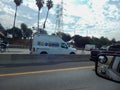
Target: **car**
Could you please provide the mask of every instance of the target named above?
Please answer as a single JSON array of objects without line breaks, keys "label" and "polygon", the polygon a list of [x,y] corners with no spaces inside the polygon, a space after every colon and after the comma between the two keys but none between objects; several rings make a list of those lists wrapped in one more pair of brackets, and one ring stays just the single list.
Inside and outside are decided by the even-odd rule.
[{"label": "car", "polygon": [[96,49],[91,51],[90,54],[90,60],[95,62],[96,59],[97,61],[97,57],[100,53],[113,54],[118,54],[116,53],[120,54],[120,44],[115,44],[108,46],[105,48],[104,49],[102,48],[96,50]]}]

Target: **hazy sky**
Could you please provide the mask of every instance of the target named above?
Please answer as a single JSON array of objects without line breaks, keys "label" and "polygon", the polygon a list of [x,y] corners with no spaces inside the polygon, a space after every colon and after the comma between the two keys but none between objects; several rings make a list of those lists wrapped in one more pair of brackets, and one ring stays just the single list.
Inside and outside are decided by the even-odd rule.
[{"label": "hazy sky", "polygon": [[[116,40],[120,40],[120,0],[63,0],[63,22],[64,20],[63,32],[68,33],[72,35],[76,34],[84,36],[88,35],[89,36],[101,37],[102,36],[107,37],[110,39],[115,38]],[[19,8],[18,9],[16,24],[16,26],[18,26],[19,27],[21,23],[25,23],[30,27],[36,27],[37,25],[37,7],[35,3],[36,0],[23,0],[23,2]],[[1,0],[0,3],[0,22],[5,28],[9,28],[12,27],[13,23],[15,8],[14,0]],[[61,1],[59,0],[53,0],[54,6],[50,11],[49,17],[46,24],[46,30],[50,33],[51,33],[55,32],[56,12],[56,4],[57,4]],[[46,6],[44,6],[41,11],[40,26],[41,28],[46,15],[46,10],[47,10]]]}]

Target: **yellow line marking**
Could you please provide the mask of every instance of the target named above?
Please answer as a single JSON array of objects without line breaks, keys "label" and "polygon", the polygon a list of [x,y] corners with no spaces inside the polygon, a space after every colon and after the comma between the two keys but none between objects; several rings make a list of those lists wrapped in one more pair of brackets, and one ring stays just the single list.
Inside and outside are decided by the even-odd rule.
[{"label": "yellow line marking", "polygon": [[4,74],[0,74],[0,77],[7,76],[12,76],[23,75],[36,74],[44,73],[53,72],[66,71],[70,70],[74,70],[87,69],[94,68],[96,66],[84,66],[86,67],[82,67],[70,68],[59,69],[51,70],[46,70],[40,71],[26,72],[20,72],[16,73]]}]

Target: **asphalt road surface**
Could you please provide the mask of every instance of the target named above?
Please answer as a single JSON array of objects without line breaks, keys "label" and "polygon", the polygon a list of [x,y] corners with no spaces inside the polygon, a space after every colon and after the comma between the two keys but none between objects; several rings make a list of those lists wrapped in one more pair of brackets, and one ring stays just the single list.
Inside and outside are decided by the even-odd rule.
[{"label": "asphalt road surface", "polygon": [[[0,90],[120,90],[120,84],[110,81],[103,79],[97,76],[94,71],[94,67],[92,62],[69,62],[65,63],[51,64],[46,65],[24,66],[17,66],[19,67],[11,66],[1,67],[0,70],[1,71],[0,78]],[[18,72],[17,70],[18,68]]]}]

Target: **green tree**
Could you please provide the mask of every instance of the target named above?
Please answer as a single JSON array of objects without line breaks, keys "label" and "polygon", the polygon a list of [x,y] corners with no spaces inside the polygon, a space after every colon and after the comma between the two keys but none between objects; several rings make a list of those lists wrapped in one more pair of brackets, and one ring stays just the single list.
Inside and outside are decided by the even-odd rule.
[{"label": "green tree", "polygon": [[38,8],[38,31],[39,29],[39,21],[40,11],[43,6],[44,2],[44,0],[36,0],[36,4]]},{"label": "green tree", "polygon": [[26,33],[28,28],[26,24],[22,23],[21,25],[22,35],[25,40],[26,38]]},{"label": "green tree", "polygon": [[33,33],[31,29],[29,28],[27,28],[26,34],[26,38],[31,39]]},{"label": "green tree", "polygon": [[12,33],[14,39],[14,30],[16,21],[17,11],[18,6],[20,6],[20,4],[24,1],[22,0],[14,0],[15,5],[16,3],[16,8],[14,17],[13,28],[13,33],[12,31],[13,35]]},{"label": "green tree", "polygon": [[114,37],[111,41],[111,45],[112,44],[116,43],[116,41]]},{"label": "green tree", "polygon": [[16,5],[16,7],[14,19],[13,27],[15,27],[15,23],[17,14],[17,9],[19,5],[20,7],[20,4],[24,1],[22,0],[14,0],[14,2]]},{"label": "green tree", "polygon": [[58,33],[52,35],[55,35],[59,36],[66,42],[67,42],[71,40],[71,36],[68,34],[61,32],[56,32]]},{"label": "green tree", "polygon": [[62,35],[62,39],[66,42],[70,41],[71,40],[71,36],[68,34],[63,33]]},{"label": "green tree", "polygon": [[53,6],[53,1],[51,0],[47,0],[47,4],[46,2],[48,10],[47,13],[43,26],[43,30],[45,27],[45,25],[48,17],[49,11]]},{"label": "green tree", "polygon": [[82,48],[82,41],[81,43],[82,39],[82,36],[76,35],[72,37],[74,41],[75,46],[80,48],[81,46]]},{"label": "green tree", "polygon": [[82,37],[82,47],[85,47],[86,44],[90,44],[91,38],[89,37]]},{"label": "green tree", "polygon": [[14,27],[10,29],[7,29],[7,33],[12,35],[13,37],[12,33],[13,35],[13,29],[14,31],[14,38],[12,39],[22,39],[22,33],[21,29],[17,27]]},{"label": "green tree", "polygon": [[108,42],[110,42],[108,38],[102,37],[100,39],[100,44],[99,42],[100,47],[104,45],[106,45],[111,44]]},{"label": "green tree", "polygon": [[31,36],[33,32],[32,31],[30,28],[28,28],[26,24],[22,23],[21,26],[22,34],[22,36],[24,39],[28,38],[28,40]]},{"label": "green tree", "polygon": [[40,33],[43,34],[48,34],[46,30],[42,29],[40,29]]},{"label": "green tree", "polygon": [[74,41],[76,47],[83,48],[84,48],[86,44],[90,44],[91,42],[91,38],[89,37],[84,37],[77,35],[76,35],[72,37]]},{"label": "green tree", "polygon": [[100,47],[99,42],[100,44],[99,40],[100,42],[99,38],[93,37],[91,39],[91,44],[95,44],[98,48]]},{"label": "green tree", "polygon": [[111,43],[111,41],[109,39],[102,36],[103,37],[98,38],[94,37],[91,38],[91,44],[95,44],[99,49],[100,47],[106,45],[104,46],[112,44]]}]

